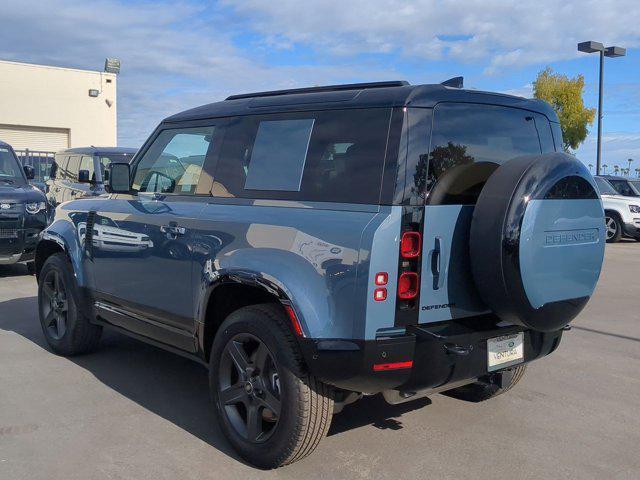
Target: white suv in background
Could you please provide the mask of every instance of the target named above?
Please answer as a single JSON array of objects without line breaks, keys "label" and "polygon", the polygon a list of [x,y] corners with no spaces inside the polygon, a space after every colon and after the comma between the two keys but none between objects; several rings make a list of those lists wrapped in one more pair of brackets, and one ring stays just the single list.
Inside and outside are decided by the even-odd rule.
[{"label": "white suv in background", "polygon": [[599,188],[605,212],[606,230],[606,234],[607,242],[612,243],[618,242],[624,236],[633,238],[640,242],[640,197],[630,197],[620,195],[606,179],[601,177],[595,177],[596,183]]}]

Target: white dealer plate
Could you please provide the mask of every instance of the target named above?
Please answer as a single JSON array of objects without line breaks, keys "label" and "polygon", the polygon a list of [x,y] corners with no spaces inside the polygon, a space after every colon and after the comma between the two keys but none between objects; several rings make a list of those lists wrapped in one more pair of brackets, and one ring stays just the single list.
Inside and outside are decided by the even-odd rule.
[{"label": "white dealer plate", "polygon": [[488,371],[492,371],[523,362],[524,357],[523,354],[523,332],[494,338],[487,340],[488,364]]}]

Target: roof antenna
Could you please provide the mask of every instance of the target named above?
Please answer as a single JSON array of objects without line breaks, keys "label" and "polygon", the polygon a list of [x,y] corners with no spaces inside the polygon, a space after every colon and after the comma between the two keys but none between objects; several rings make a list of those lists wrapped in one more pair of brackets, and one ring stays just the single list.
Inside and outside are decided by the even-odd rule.
[{"label": "roof antenna", "polygon": [[463,88],[463,80],[464,80],[462,76],[458,76],[449,79],[441,83],[442,86],[448,87],[459,88]]}]

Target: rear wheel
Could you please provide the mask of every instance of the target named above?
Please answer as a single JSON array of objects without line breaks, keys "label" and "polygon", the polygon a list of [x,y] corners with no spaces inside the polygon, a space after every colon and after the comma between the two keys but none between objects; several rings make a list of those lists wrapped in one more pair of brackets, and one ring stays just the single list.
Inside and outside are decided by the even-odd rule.
[{"label": "rear wheel", "polygon": [[39,277],[38,290],[38,301],[40,321],[45,338],[53,351],[61,355],[70,356],[89,352],[97,347],[102,331],[102,327],[90,323],[79,308],[80,300],[71,265],[64,253],[57,253],[48,258],[44,264]]},{"label": "rear wheel", "polygon": [[622,236],[622,227],[619,220],[614,214],[606,213],[605,217],[606,235],[606,239],[607,243],[616,243],[620,241]]},{"label": "rear wheel", "polygon": [[526,365],[521,365],[516,367],[482,377],[477,382],[463,386],[444,392],[445,395],[462,400],[473,402],[479,402],[484,401],[502,394],[508,391],[522,379],[526,369]]},{"label": "rear wheel", "polygon": [[274,468],[297,461],[312,453],[329,429],[333,410],[332,389],[304,371],[300,351],[288,327],[281,307],[272,303],[242,308],[231,314],[222,325],[212,345],[210,367],[210,385],[214,407],[225,435],[244,459],[262,468]]}]

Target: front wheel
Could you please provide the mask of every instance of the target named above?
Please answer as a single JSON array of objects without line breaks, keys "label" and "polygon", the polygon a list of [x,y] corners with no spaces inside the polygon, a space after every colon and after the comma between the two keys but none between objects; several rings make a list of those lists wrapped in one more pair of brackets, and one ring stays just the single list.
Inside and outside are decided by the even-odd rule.
[{"label": "front wheel", "polygon": [[64,253],[57,253],[48,258],[43,266],[38,279],[38,303],[40,320],[45,339],[54,352],[61,355],[70,356],[89,352],[97,347],[102,331],[102,327],[92,324],[79,308],[80,300],[71,265],[68,259]]},{"label": "front wheel", "polygon": [[210,369],[210,385],[213,403],[223,431],[230,442],[244,459],[261,468],[273,468],[292,463],[312,453],[329,429],[333,411],[333,398],[331,388],[314,377],[304,372],[301,355],[297,344],[287,324],[282,307],[275,304],[264,304],[242,308],[231,314],[221,326],[214,340],[211,352]]}]

